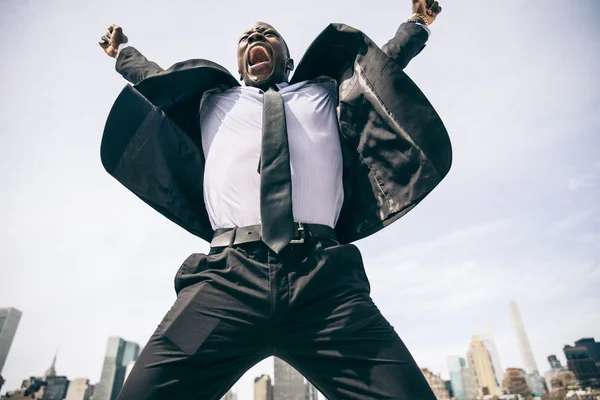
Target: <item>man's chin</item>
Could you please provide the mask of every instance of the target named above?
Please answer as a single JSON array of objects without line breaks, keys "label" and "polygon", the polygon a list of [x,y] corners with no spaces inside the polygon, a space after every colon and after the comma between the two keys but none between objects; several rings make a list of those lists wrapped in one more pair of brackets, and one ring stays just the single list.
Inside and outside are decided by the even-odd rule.
[{"label": "man's chin", "polygon": [[272,74],[271,74],[264,76],[260,76],[248,75],[245,80],[246,85],[249,86],[259,87],[261,88],[270,85],[272,80]]}]

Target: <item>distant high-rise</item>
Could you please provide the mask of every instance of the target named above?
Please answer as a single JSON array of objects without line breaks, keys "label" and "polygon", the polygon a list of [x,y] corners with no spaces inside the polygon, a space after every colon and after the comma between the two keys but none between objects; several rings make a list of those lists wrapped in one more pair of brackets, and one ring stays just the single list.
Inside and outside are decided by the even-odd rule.
[{"label": "distant high-rise", "polygon": [[472,377],[472,386],[476,397],[488,395],[496,396],[501,394],[501,391],[495,375],[491,357],[488,350],[478,336],[473,336],[467,355],[467,359]]},{"label": "distant high-rise", "polygon": [[56,353],[51,364],[49,368],[45,371],[44,376],[45,380],[46,379],[49,377],[53,377],[57,375],[56,368],[56,363],[57,355]]},{"label": "distant high-rise", "polygon": [[0,374],[1,374],[7,358],[11,346],[16,333],[19,322],[22,315],[22,312],[14,308],[0,308]]},{"label": "distant high-rise", "polygon": [[596,342],[594,338],[584,338],[575,342],[575,346],[577,347],[581,346],[585,347],[590,358],[594,360],[598,369],[600,370],[600,342]]},{"label": "distant high-rise", "polygon": [[505,390],[510,394],[519,395],[526,399],[532,392],[529,387],[526,380],[526,374],[522,369],[518,368],[508,368],[505,375],[505,379],[502,385]]},{"label": "distant high-rise", "polygon": [[47,384],[42,400],[63,400],[65,397],[70,383],[66,376],[48,376],[44,379]]},{"label": "distant high-rise", "polygon": [[547,388],[549,392],[553,392],[552,381],[556,379],[559,373],[567,370],[561,364],[560,360],[555,355],[551,355],[547,357],[547,358],[551,368],[550,370],[544,373],[544,377],[546,382]]},{"label": "distant high-rise", "polygon": [[284,361],[276,357],[274,359],[274,400],[304,400],[305,392],[304,380],[303,376],[292,367]]},{"label": "distant high-rise", "polygon": [[91,387],[89,384],[89,379],[85,378],[72,379],[69,385],[65,400],[89,400],[91,393]]},{"label": "distant high-rise", "polygon": [[269,375],[264,374],[261,376],[255,378],[254,383],[254,400],[273,400],[273,389],[271,379]]},{"label": "distant high-rise", "polygon": [[458,400],[470,400],[474,398],[472,388],[471,376],[465,359],[457,356],[450,356],[448,359],[448,367],[450,375],[450,382],[454,398]]},{"label": "distant high-rise", "polygon": [[94,396],[94,400],[116,400],[118,394],[124,382],[126,368],[129,363],[136,360],[139,354],[140,346],[135,343],[126,341],[118,337],[110,337],[107,345],[101,378],[95,390]]},{"label": "distant high-rise", "polygon": [[421,371],[423,374],[434,394],[437,400],[450,400],[450,396],[448,391],[446,389],[446,385],[444,381],[439,374],[435,374],[426,368],[421,368]]},{"label": "distant high-rise", "polygon": [[237,400],[237,394],[233,392],[233,389],[231,389],[220,399],[223,400]]},{"label": "distant high-rise", "polygon": [[566,345],[563,349],[567,360],[568,369],[574,373],[582,388],[591,387],[596,388],[600,387],[600,371],[595,361],[588,352],[587,346],[582,345],[573,347],[573,346]]},{"label": "distant high-rise", "polygon": [[501,386],[504,379],[504,374],[500,360],[499,354],[496,347],[490,327],[484,335],[478,335],[481,341],[489,352],[492,361],[492,365],[494,369],[494,372],[498,385]]},{"label": "distant high-rise", "polygon": [[318,400],[319,398],[318,390],[313,386],[311,382],[307,380],[305,383],[305,400]]},{"label": "distant high-rise", "polygon": [[524,362],[525,370],[528,374],[539,373],[533,354],[530,343],[525,330],[517,304],[515,301],[509,301],[509,309],[511,324],[514,330],[520,352]]},{"label": "distant high-rise", "polygon": [[547,358],[551,368],[551,369],[555,370],[553,369],[559,370],[563,368],[560,361],[556,356],[557,355],[551,355]]},{"label": "distant high-rise", "polygon": [[135,361],[130,361],[127,365],[125,370],[124,379],[124,384],[127,379],[129,375],[133,369],[134,365],[135,365]]}]

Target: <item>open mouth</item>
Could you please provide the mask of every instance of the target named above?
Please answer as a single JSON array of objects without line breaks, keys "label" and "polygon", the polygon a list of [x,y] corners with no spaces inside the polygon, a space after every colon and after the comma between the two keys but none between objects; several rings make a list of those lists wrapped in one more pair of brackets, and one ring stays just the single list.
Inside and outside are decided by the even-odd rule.
[{"label": "open mouth", "polygon": [[269,66],[272,60],[271,55],[265,46],[261,44],[257,44],[250,48],[248,54],[248,64],[250,72],[254,74],[255,73],[266,72],[266,70]]}]

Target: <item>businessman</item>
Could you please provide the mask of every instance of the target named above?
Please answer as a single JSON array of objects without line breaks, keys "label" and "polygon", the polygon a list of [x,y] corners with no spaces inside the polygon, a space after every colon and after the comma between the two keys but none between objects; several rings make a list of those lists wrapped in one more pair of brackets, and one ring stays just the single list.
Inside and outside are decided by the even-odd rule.
[{"label": "businessman", "polygon": [[174,399],[218,399],[253,365],[272,354],[290,363],[330,399],[436,399],[419,369],[396,332],[374,305],[359,250],[351,242],[379,231],[411,210],[445,177],[451,165],[451,147],[445,128],[431,104],[402,70],[425,46],[430,26],[442,10],[437,1],[412,0],[413,15],[399,27],[394,37],[381,50],[364,33],[343,24],[331,24],[318,36],[296,68],[282,35],[268,23],[255,23],[242,33],[237,46],[238,78],[211,61],[195,59],[179,63],[165,71],[131,46],[121,28],[112,24],[99,43],[107,54],[116,58],[116,70],[135,86],[127,85],[116,100],[106,122],[101,150],[102,163],[110,174],[149,205],[190,232],[210,242],[209,254],[191,254],[174,276],[177,299],[145,347],[120,394],[119,400]]}]

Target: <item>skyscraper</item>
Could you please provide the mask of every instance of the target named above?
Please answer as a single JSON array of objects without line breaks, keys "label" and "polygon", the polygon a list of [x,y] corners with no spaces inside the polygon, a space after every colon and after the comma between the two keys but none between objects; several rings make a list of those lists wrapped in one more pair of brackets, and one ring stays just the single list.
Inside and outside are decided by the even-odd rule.
[{"label": "skyscraper", "polygon": [[0,374],[1,374],[4,366],[18,326],[22,313],[18,310],[14,308],[0,308]]},{"label": "skyscraper", "polygon": [[563,348],[567,361],[568,369],[574,373],[582,388],[589,387],[587,386],[596,388],[600,387],[600,372],[594,360],[590,355],[586,346],[571,346],[567,345]]},{"label": "skyscraper", "polygon": [[598,369],[600,370],[600,342],[596,342],[594,338],[584,338],[575,342],[575,346],[577,347],[581,346],[585,347],[590,358],[594,360]]},{"label": "skyscraper", "polygon": [[448,390],[447,392],[445,382],[439,374],[435,374],[427,368],[421,368],[421,371],[423,374],[434,394],[437,400],[450,400],[450,396]]},{"label": "skyscraper", "polygon": [[274,359],[274,378],[275,382],[274,387],[274,400],[304,400],[305,392],[304,380],[303,376],[292,367],[284,361],[276,357]]},{"label": "skyscraper", "polygon": [[57,375],[56,369],[56,365],[57,353],[56,353],[50,366],[45,372],[44,375],[44,379],[46,379],[49,377],[53,377]]},{"label": "skyscraper", "polygon": [[89,379],[85,378],[72,379],[69,385],[65,400],[89,400],[91,393],[91,388],[89,384]]},{"label": "skyscraper", "polygon": [[254,400],[273,400],[273,388],[270,376],[265,374],[264,374],[259,377],[256,377],[254,381]]},{"label": "skyscraper", "polygon": [[220,399],[223,400],[237,400],[237,394],[233,392],[233,389],[231,389]]},{"label": "skyscraper", "polygon": [[510,321],[516,336],[518,346],[525,366],[525,370],[528,374],[537,373],[539,374],[538,369],[533,354],[530,343],[525,330],[517,304],[515,301],[510,301],[509,304]]},{"label": "skyscraper", "polygon": [[318,390],[313,386],[311,382],[307,380],[305,383],[305,400],[318,400],[319,398]]},{"label": "skyscraper", "polygon": [[465,359],[457,356],[450,356],[448,359],[448,367],[450,375],[450,379],[453,395],[458,400],[470,400],[474,398],[472,388],[471,376]]},{"label": "skyscraper", "polygon": [[552,370],[560,370],[563,368],[560,361],[556,356],[555,354],[548,356],[547,359],[549,363]]},{"label": "skyscraper", "polygon": [[496,396],[501,394],[500,388],[495,375],[491,357],[487,349],[478,336],[473,336],[467,355],[467,359],[472,377],[472,386],[476,397],[488,395]]},{"label": "skyscraper", "polygon": [[48,376],[45,380],[47,384],[42,400],[63,400],[65,397],[70,383],[66,376]]},{"label": "skyscraper", "polygon": [[551,355],[547,357],[547,358],[551,368],[550,370],[544,373],[544,376],[547,386],[549,392],[553,392],[552,381],[556,379],[559,373],[567,370],[561,364],[560,360],[555,355]]},{"label": "skyscraper", "polygon": [[546,392],[545,382],[539,373],[537,365],[535,361],[530,343],[525,330],[517,304],[515,301],[509,301],[509,309],[511,324],[515,333],[518,345],[525,367],[526,375],[525,377],[528,385],[535,397],[536,396],[540,396]]},{"label": "skyscraper", "polygon": [[504,379],[504,374],[500,360],[499,354],[496,347],[491,329],[489,326],[485,334],[478,336],[488,351],[490,355],[492,361],[492,365],[494,369],[494,373],[499,386],[501,386]]},{"label": "skyscraper", "polygon": [[110,337],[108,341],[105,356],[101,377],[94,394],[94,400],[115,400],[124,382],[126,368],[129,363],[136,360],[139,354],[140,348],[138,344],[126,341],[118,337]]}]

